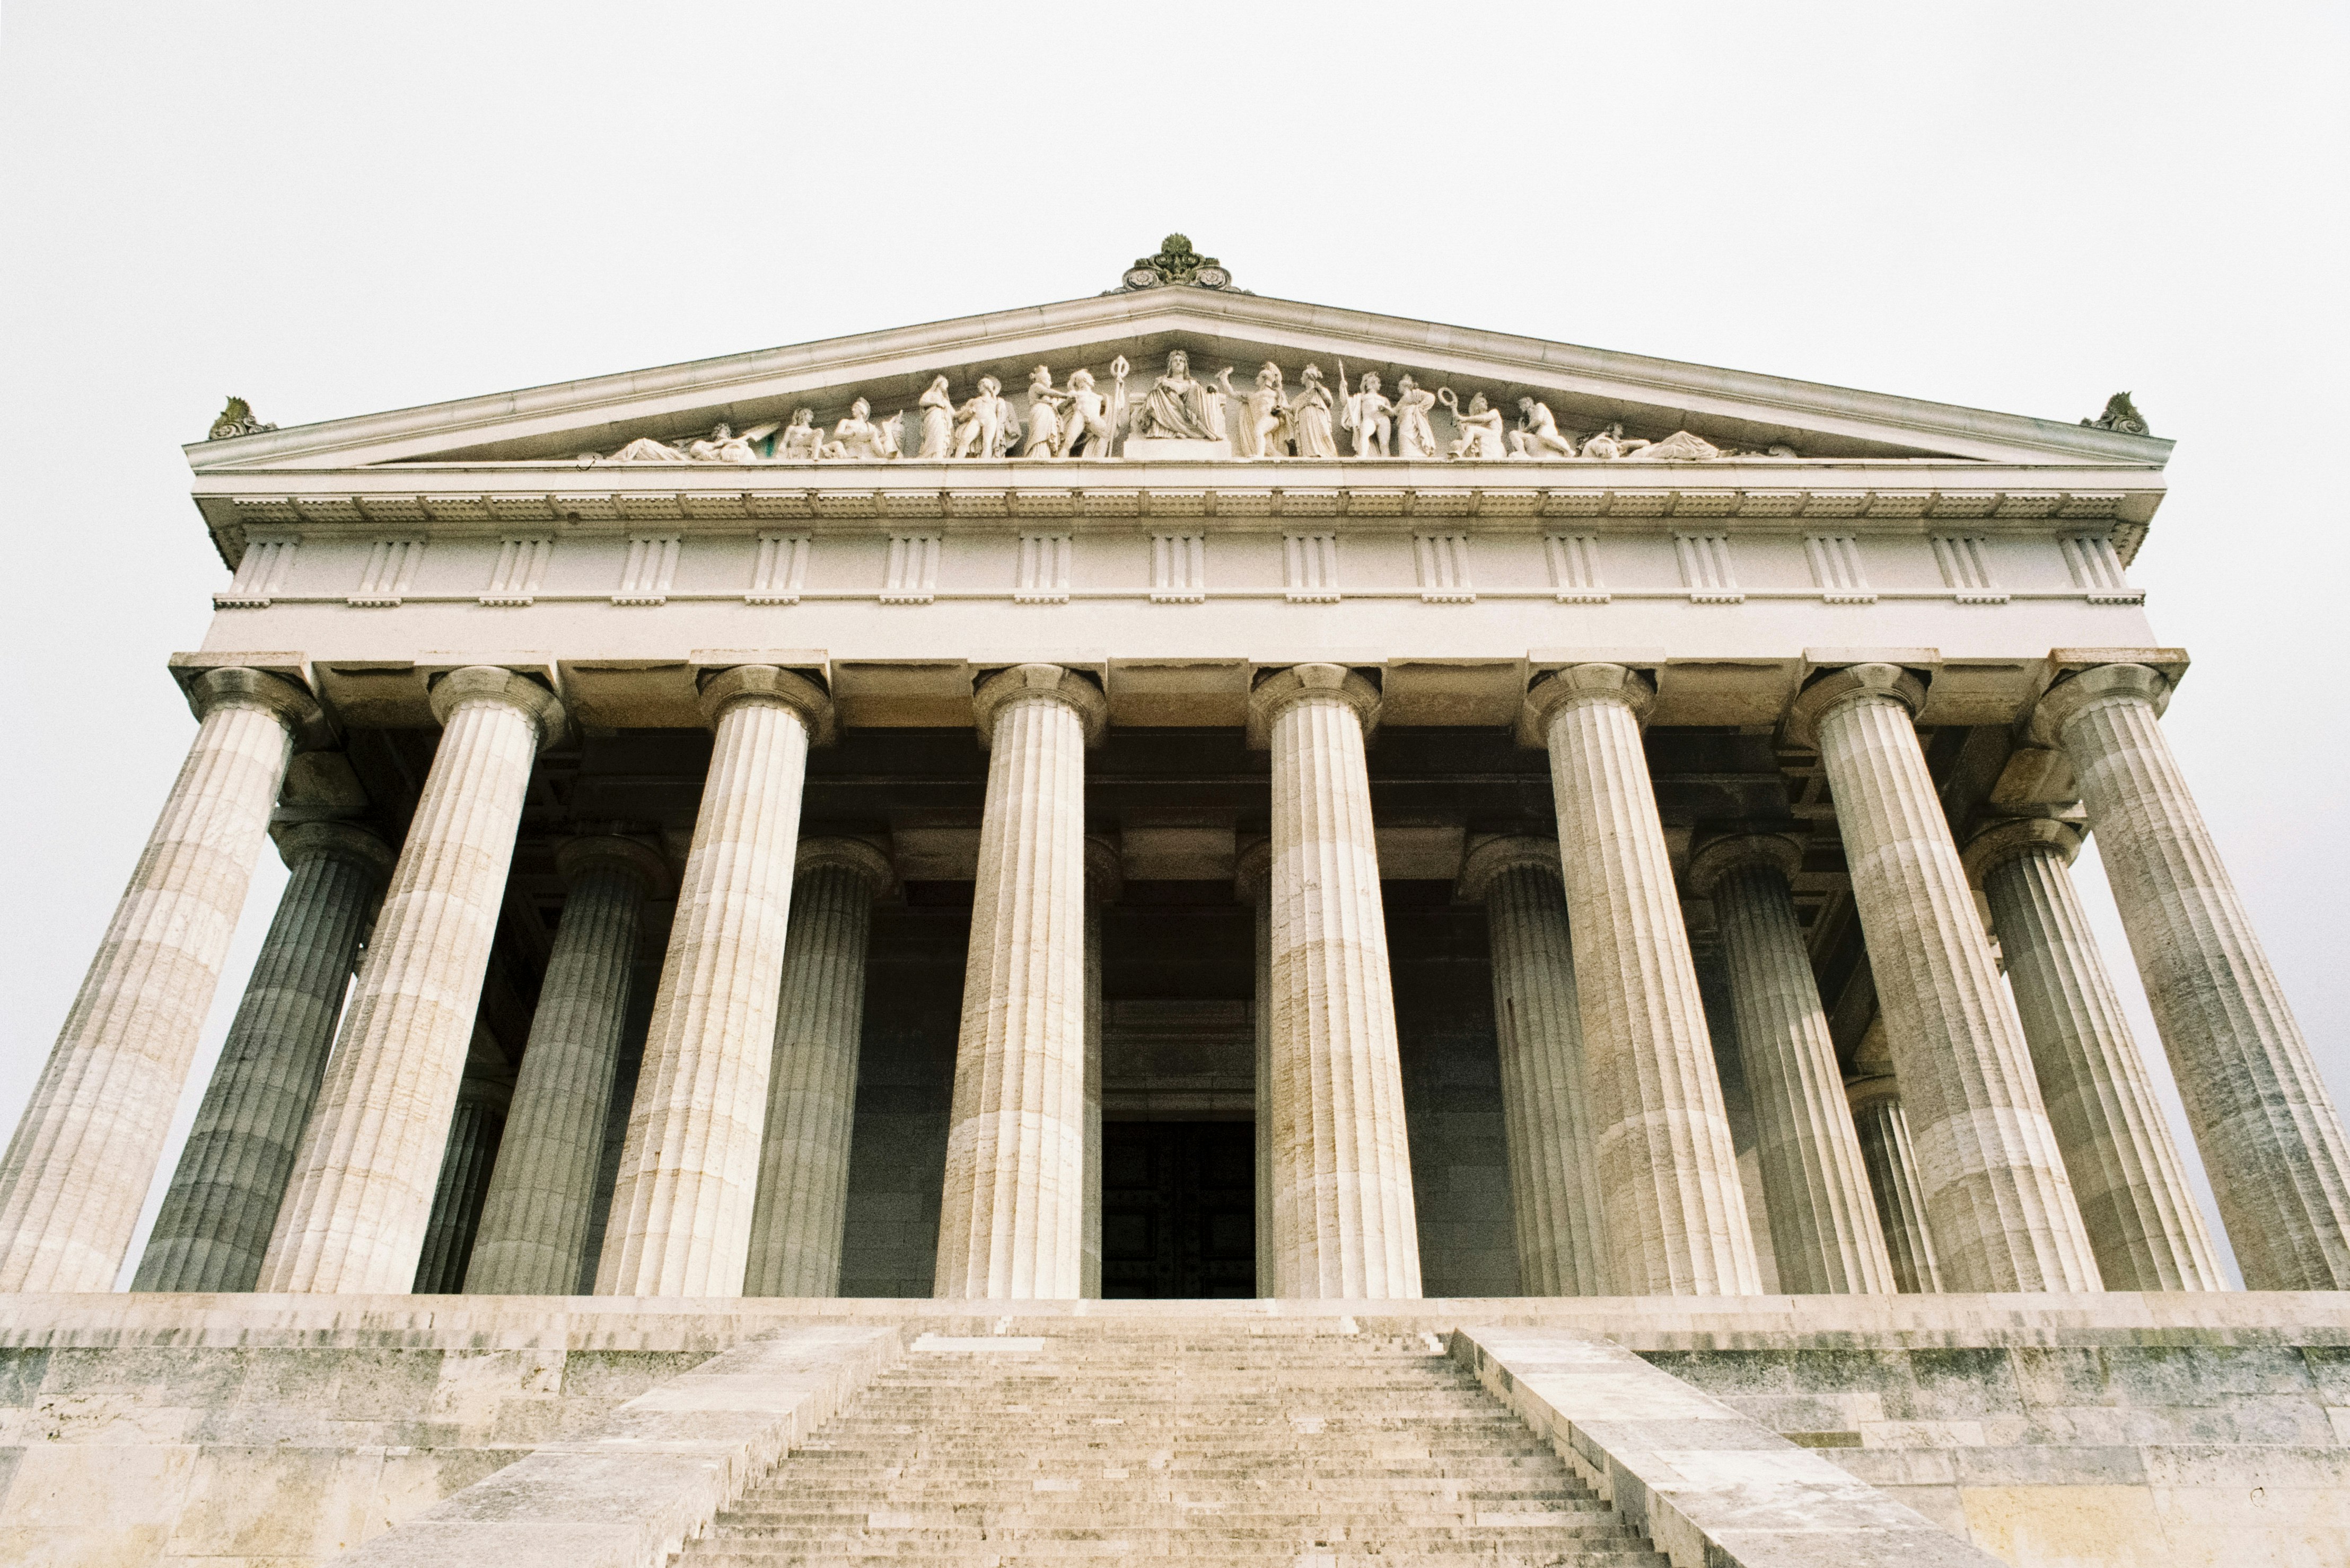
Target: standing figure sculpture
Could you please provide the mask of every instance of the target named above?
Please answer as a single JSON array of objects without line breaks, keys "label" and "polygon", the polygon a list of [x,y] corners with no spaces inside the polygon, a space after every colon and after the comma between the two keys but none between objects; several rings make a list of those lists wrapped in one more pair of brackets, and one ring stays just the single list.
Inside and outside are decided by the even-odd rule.
[{"label": "standing figure sculpture", "polygon": [[949,379],[941,374],[933,379],[920,400],[920,434],[917,456],[923,459],[946,459],[951,453],[953,420],[953,407],[949,391]]},{"label": "standing figure sculpture", "polygon": [[1334,399],[1317,365],[1309,363],[1303,371],[1301,390],[1287,410],[1295,455],[1301,458],[1335,458],[1338,455],[1334,427]]},{"label": "standing figure sculpture", "polygon": [[1466,410],[1462,410],[1451,389],[1439,389],[1438,399],[1454,417],[1459,432],[1458,438],[1448,446],[1446,455],[1454,459],[1501,459],[1507,455],[1503,417],[1499,410],[1491,409],[1482,392],[1474,394]]},{"label": "standing figure sculpture", "polygon": [[1191,378],[1187,353],[1178,349],[1169,355],[1166,373],[1155,381],[1153,387],[1133,416],[1131,434],[1137,438],[1210,441],[1225,439],[1222,400],[1214,389]]},{"label": "standing figure sculpture", "polygon": [[776,439],[775,456],[783,461],[814,461],[821,455],[822,435],[813,425],[813,410],[801,408],[795,410],[790,422]]},{"label": "standing figure sculpture", "polygon": [[[1268,360],[1258,372],[1253,390],[1245,396],[1238,455],[1253,458],[1286,456],[1288,442],[1287,422],[1289,415],[1284,374],[1277,365]],[[1229,370],[1224,384],[1229,390]]]},{"label": "standing figure sculpture", "polygon": [[952,453],[954,459],[1004,457],[1018,436],[1018,426],[1009,401],[1001,396],[1001,382],[993,376],[983,376],[979,381],[977,394],[958,410]]},{"label": "standing figure sculpture", "polygon": [[1436,456],[1436,446],[1429,414],[1437,400],[1434,395],[1420,389],[1410,375],[1400,376],[1395,407],[1397,456],[1408,459],[1423,459]]},{"label": "standing figure sculpture", "polygon": [[1068,401],[1067,395],[1053,388],[1051,369],[1041,365],[1033,369],[1028,390],[1029,409],[1026,441],[1021,455],[1029,458],[1062,456],[1062,412]]},{"label": "standing figure sculpture", "polygon": [[1554,416],[1548,407],[1530,397],[1521,397],[1517,403],[1521,417],[1509,437],[1513,456],[1531,458],[1572,457],[1576,454],[1574,443],[1560,433]]},{"label": "standing figure sculpture", "polygon": [[1081,368],[1071,373],[1063,412],[1064,426],[1058,456],[1068,457],[1082,455],[1090,458],[1109,458],[1117,425],[1124,410],[1124,381],[1128,364],[1121,356],[1112,363],[1115,393],[1107,400],[1097,389],[1090,370]]},{"label": "standing figure sculpture", "polygon": [[1355,457],[1388,457],[1395,405],[1381,393],[1381,379],[1374,370],[1364,373],[1360,390],[1349,393],[1344,364],[1339,360],[1341,427],[1351,432]]}]

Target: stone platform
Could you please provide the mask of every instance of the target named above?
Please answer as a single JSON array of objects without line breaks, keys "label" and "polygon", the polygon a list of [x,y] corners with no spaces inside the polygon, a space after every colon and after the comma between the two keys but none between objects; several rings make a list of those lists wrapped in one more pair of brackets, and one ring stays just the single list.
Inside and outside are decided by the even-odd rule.
[{"label": "stone platform", "polygon": [[617,1412],[740,1345],[816,1326],[887,1330],[899,1350],[923,1335],[1051,1338],[1081,1357],[1087,1337],[1342,1332],[1445,1339],[1533,1329],[1613,1343],[1977,1545],[2015,1564],[2300,1564],[2350,1562],[2350,1294],[2227,1293],[1420,1300],[1405,1302],[1066,1302],[116,1294],[0,1297],[0,1561],[295,1568],[356,1548],[528,1456],[605,1442]]}]

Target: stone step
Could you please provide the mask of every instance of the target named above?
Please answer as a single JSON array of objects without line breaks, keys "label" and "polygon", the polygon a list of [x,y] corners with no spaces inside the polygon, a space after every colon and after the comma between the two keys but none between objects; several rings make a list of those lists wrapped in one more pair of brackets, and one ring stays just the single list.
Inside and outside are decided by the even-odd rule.
[{"label": "stone step", "polygon": [[[1187,1568],[1669,1568],[1666,1557],[1645,1546],[1604,1547],[1575,1542],[1528,1542],[1505,1552],[1470,1544],[1453,1550],[1433,1542],[1404,1548],[1372,1543],[1267,1548],[1261,1544],[1182,1555]],[[912,1558],[942,1568],[1003,1568],[1035,1558],[1024,1549],[991,1542],[965,1550],[928,1548],[906,1555],[888,1551],[805,1552],[785,1545],[770,1551],[732,1545],[696,1551],[688,1560],[696,1568],[891,1568]],[[1112,1542],[1086,1555],[1064,1557],[1058,1561],[1135,1562],[1147,1560],[1149,1552]]]}]

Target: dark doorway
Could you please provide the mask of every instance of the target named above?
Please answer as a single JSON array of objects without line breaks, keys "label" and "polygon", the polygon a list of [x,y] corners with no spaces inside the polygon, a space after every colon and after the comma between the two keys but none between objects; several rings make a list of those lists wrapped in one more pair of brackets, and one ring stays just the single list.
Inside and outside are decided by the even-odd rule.
[{"label": "dark doorway", "polygon": [[1170,1122],[1106,1122],[1103,1131],[1103,1297],[1110,1299],[1249,1298],[1255,1296],[1253,1124],[1230,1121],[1173,1121]]}]

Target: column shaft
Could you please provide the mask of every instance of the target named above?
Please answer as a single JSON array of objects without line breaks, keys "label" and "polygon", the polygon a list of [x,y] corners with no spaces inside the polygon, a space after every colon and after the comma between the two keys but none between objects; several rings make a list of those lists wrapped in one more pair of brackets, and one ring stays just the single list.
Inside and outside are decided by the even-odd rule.
[{"label": "column shaft", "polygon": [[1080,1295],[1098,1300],[1102,1289],[1103,1152],[1103,929],[1106,907],[1116,898],[1122,886],[1122,866],[1115,842],[1099,836],[1087,838],[1087,848],[1085,1019],[1086,1081],[1083,1254]]},{"label": "column shaft", "polygon": [[0,1291],[86,1292],[111,1290],[130,1244],[197,1045],[297,732],[318,722],[317,707],[299,687],[257,670],[209,670],[190,686],[201,725],[100,943],[0,1166]]},{"label": "column shaft", "polygon": [[1523,1292],[1534,1296],[1607,1294],[1603,1240],[1596,1227],[1602,1210],[1590,1137],[1581,1026],[1569,925],[1555,844],[1537,839],[1495,839],[1473,849],[1462,880],[1481,894],[1488,910],[1495,1016],[1514,1220]]},{"label": "column shaft", "polygon": [[793,892],[761,1151],[759,1182],[743,1293],[757,1296],[830,1297],[838,1294],[873,903],[890,877],[889,862],[870,845],[849,839],[819,839],[801,845]]},{"label": "column shaft", "polygon": [[656,852],[629,839],[603,837],[569,841],[557,853],[568,887],[462,1286],[471,1293],[569,1294],[577,1290],[641,930],[643,900],[669,877]]},{"label": "column shaft", "polygon": [[470,1083],[461,1093],[452,1117],[412,1287],[414,1293],[457,1293],[463,1285],[505,1119],[494,1096],[473,1092]]},{"label": "column shaft", "polygon": [[469,666],[441,678],[431,699],[444,729],[357,980],[316,1107],[305,1131],[293,1181],[277,1218],[258,1285],[265,1291],[373,1293],[406,1292],[415,1281],[534,757],[565,722],[554,697],[525,678],[502,669]]},{"label": "column shaft", "polygon": [[1308,1298],[1410,1298],[1422,1291],[1396,1023],[1365,754],[1366,721],[1377,714],[1377,697],[1366,681],[1336,665],[1305,665],[1275,674],[1256,690],[1254,719],[1268,731],[1272,755],[1272,905],[1274,1212],[1276,1271],[1284,1294]]},{"label": "column shaft", "polygon": [[2256,1290],[2350,1290],[2350,1140],[2298,1024],[2157,720],[2164,678],[2145,666],[2111,664],[2055,686],[2043,701],[2034,726],[2059,739],[2074,762],[2083,799],[2144,986],[2247,1286]]},{"label": "column shaft", "polygon": [[744,1288],[809,742],[827,703],[819,691],[796,674],[769,666],[737,666],[708,681],[701,700],[716,732],[622,1153],[595,1290],[605,1295],[739,1295]]},{"label": "column shaft", "polygon": [[1892,1078],[1856,1081],[1846,1092],[1898,1291],[1912,1293],[1939,1292],[1943,1288],[1927,1223],[1922,1188],[1917,1173],[1906,1117]]},{"label": "column shaft", "polygon": [[296,825],[278,836],[290,876],[188,1137],[131,1287],[142,1291],[242,1292],[254,1289],[322,1075],[358,953],[395,858],[376,836],[344,822]]},{"label": "column shaft", "polygon": [[1752,1294],[1761,1282],[1690,950],[1641,741],[1640,718],[1653,695],[1645,679],[1616,665],[1590,664],[1562,670],[1529,694],[1551,761],[1583,1037],[1611,1290],[1627,1293]]},{"label": "column shaft", "polygon": [[2008,1003],[1913,723],[1923,687],[1898,666],[1868,663],[1826,676],[1799,698],[1795,717],[1799,734],[1814,734],[1828,777],[1916,1152],[1939,1261],[1947,1285],[1965,1291],[2096,1290],[2097,1272],[2019,1028]]},{"label": "column shaft", "polygon": [[1265,1300],[1280,1296],[1273,1212],[1274,1158],[1272,1103],[1273,1027],[1271,864],[1271,842],[1260,839],[1239,856],[1235,873],[1235,892],[1253,909],[1254,973],[1252,998],[1254,1057],[1253,1098],[1255,1296]]},{"label": "column shaft", "polygon": [[1968,862],[1982,884],[2042,1092],[2106,1289],[2143,1291],[2225,1289],[2218,1258],[2071,880],[2067,866],[2079,840],[2072,829],[2055,822],[2033,819],[1996,825],[1969,846]]},{"label": "column shaft", "polygon": [[1787,880],[1801,851],[1785,838],[1758,836],[1719,840],[1700,852],[1690,876],[1693,885],[1712,902],[1728,964],[1730,986],[1780,1290],[1789,1293],[1887,1293],[1897,1288],[1830,1033]]},{"label": "column shaft", "polygon": [[1051,665],[1025,665],[993,676],[977,695],[977,714],[991,752],[956,1065],[935,1279],[936,1294],[946,1298],[1073,1299],[1082,1292],[1086,1156],[1085,748],[1103,712],[1099,691],[1074,673]]}]

